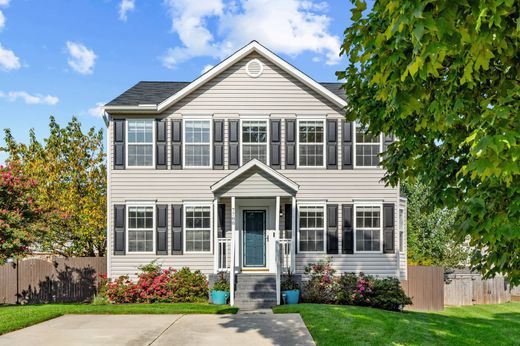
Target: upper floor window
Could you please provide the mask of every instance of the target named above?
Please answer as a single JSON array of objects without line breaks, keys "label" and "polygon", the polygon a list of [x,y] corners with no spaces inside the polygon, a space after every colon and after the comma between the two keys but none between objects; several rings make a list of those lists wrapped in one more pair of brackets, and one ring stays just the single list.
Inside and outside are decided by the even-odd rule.
[{"label": "upper floor window", "polygon": [[211,252],[211,206],[185,206],[185,252]]},{"label": "upper floor window", "polygon": [[325,135],[324,126],[324,121],[320,120],[316,121],[301,120],[298,124],[298,138],[299,144],[298,148],[299,152],[298,157],[299,167],[324,167],[324,147],[325,143],[324,139]]},{"label": "upper floor window", "polygon": [[356,166],[361,167],[376,167],[380,164],[379,156],[381,149],[381,135],[374,135],[366,133],[366,129],[359,124],[356,124],[356,133],[355,137],[356,143],[356,151],[355,160]]},{"label": "upper floor window", "polygon": [[255,158],[268,165],[268,154],[267,121],[252,121],[248,120],[246,121],[242,121],[242,163],[246,163],[252,159]]},{"label": "upper floor window", "polygon": [[382,251],[381,243],[382,234],[381,211],[381,206],[376,206],[370,205],[368,206],[355,206],[355,238],[356,252],[378,252]]},{"label": "upper floor window", "polygon": [[210,147],[211,141],[210,120],[186,120],[184,123],[184,135],[185,141],[184,156],[184,163],[186,167],[210,167],[210,158],[211,152]]},{"label": "upper floor window", "polygon": [[129,167],[151,167],[155,164],[153,163],[154,151],[154,119],[140,120],[128,119],[127,132],[128,143],[127,154],[128,158],[127,162]]},{"label": "upper floor window", "polygon": [[154,206],[128,206],[128,227],[127,231],[128,237],[128,252],[154,252]]},{"label": "upper floor window", "polygon": [[299,252],[325,252],[325,235],[324,206],[299,206]]}]

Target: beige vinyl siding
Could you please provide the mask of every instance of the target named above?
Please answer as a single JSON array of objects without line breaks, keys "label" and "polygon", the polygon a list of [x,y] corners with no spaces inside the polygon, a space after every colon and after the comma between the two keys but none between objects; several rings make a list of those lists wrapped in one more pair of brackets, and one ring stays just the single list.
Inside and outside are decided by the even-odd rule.
[{"label": "beige vinyl siding", "polygon": [[256,197],[283,196],[291,196],[292,192],[279,181],[268,174],[257,168],[252,168],[223,187],[216,192],[220,197],[228,197],[232,196],[239,197],[258,196]]},{"label": "beige vinyl siding", "polygon": [[[285,119],[313,115],[323,119],[343,119],[343,110],[336,106],[259,55],[251,54],[171,107],[155,118],[172,118],[211,116],[216,119],[236,119],[243,115],[267,116],[281,120],[281,154],[282,170],[278,171],[301,186],[296,196],[298,201],[325,201],[339,205],[359,201],[376,201],[396,204],[396,246],[398,241],[398,189],[387,187],[381,181],[385,171],[378,169],[341,170],[341,122],[338,127],[338,169],[285,169]],[[200,169],[171,170],[171,124],[168,125],[168,170],[142,169],[110,170],[109,220],[110,228],[108,247],[110,254],[109,275],[113,276],[136,273],[138,266],[156,259],[165,267],[171,266],[177,268],[185,266],[200,270],[206,274],[213,273],[214,254],[192,255],[171,255],[171,205],[191,201],[212,201],[214,197],[209,187],[231,172],[228,168],[228,122],[224,121],[224,170]],[[122,256],[113,256],[113,204],[126,204],[127,201],[154,201],[158,204],[168,204],[168,255],[137,255],[129,254]],[[342,271],[361,271],[376,275],[397,275],[397,254],[367,254],[345,255],[332,255],[334,266]],[[232,190],[236,196],[264,196],[267,190],[287,197],[287,192],[275,185],[268,185],[262,176],[252,174],[245,185],[234,186]],[[250,78],[245,71],[245,66],[251,58],[258,58],[264,65],[264,72],[259,78]],[[297,268],[300,272],[307,263],[328,256],[316,254],[296,254]],[[226,196],[219,203],[226,203],[226,230],[231,230],[231,213],[230,200]],[[113,134],[111,128],[108,132],[109,164],[112,168]],[[342,229],[341,206],[339,209],[339,244],[341,253]],[[132,117],[141,118],[145,116],[120,114],[113,117],[128,118]],[[291,203],[291,198],[282,198],[281,204]],[[284,229],[284,218],[281,216],[280,229]]]}]

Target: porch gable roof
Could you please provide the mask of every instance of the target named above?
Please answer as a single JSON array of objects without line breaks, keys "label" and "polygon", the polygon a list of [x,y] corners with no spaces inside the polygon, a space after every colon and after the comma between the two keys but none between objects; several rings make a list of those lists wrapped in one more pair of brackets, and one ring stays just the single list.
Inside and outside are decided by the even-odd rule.
[{"label": "porch gable roof", "polygon": [[299,188],[299,185],[290,179],[265,164],[257,159],[253,159],[248,162],[239,168],[235,170],[211,186],[211,192],[216,193],[220,190],[238,180],[244,175],[252,170],[256,169],[260,171],[267,176],[273,180],[279,183],[289,190],[296,192]]}]

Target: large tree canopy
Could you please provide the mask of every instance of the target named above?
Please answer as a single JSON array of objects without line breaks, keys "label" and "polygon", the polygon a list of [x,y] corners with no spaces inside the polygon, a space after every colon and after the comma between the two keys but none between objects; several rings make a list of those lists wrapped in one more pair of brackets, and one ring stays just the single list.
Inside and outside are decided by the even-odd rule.
[{"label": "large tree canopy", "polygon": [[400,181],[420,176],[432,191],[431,203],[450,208],[457,207],[456,226],[458,241],[470,236],[470,245],[478,250],[472,260],[474,266],[488,276],[498,273],[506,274],[514,284],[520,282],[520,3],[515,0],[501,0],[377,1],[367,15],[363,16],[366,6],[365,2],[352,0],[355,5],[352,18],[353,23],[346,31],[341,53],[349,56],[349,66],[337,76],[343,80],[349,104],[347,117],[367,125],[370,132],[396,135],[400,139],[389,147],[383,163],[387,170],[386,182],[395,185]]},{"label": "large tree canopy", "polygon": [[75,118],[62,129],[52,116],[50,122],[50,135],[41,144],[36,138],[34,130],[30,130],[30,143],[26,145],[15,141],[9,130],[5,130],[6,149],[8,155],[7,162],[20,168],[24,175],[37,183],[30,193],[44,213],[44,224],[39,226],[47,230],[35,241],[41,250],[67,256],[104,256],[106,249],[106,170],[102,131],[91,128],[87,133],[83,133],[80,122]]}]

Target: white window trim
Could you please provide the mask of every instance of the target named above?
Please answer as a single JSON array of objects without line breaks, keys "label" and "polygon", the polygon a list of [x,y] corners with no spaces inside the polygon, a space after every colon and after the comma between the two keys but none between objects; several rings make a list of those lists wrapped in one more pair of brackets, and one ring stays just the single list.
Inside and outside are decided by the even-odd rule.
[{"label": "white window trim", "polygon": [[[298,253],[321,254],[325,254],[327,251],[327,211],[326,207],[327,207],[326,203],[305,202],[303,203],[298,203],[297,206],[297,211],[296,209],[297,215],[296,220],[297,224],[296,224],[298,236],[296,240],[297,240],[297,245]],[[323,221],[324,243],[324,247],[323,251],[304,251],[300,250],[300,242],[301,238],[300,229],[300,207],[319,207],[323,208]]]},{"label": "white window trim", "polygon": [[[406,209],[400,205],[398,215],[398,242],[399,248],[398,252],[404,253],[405,246],[406,242],[406,228],[407,230],[406,223]],[[403,228],[402,233],[403,231],[402,245],[401,242],[401,234],[400,236],[401,231],[400,227],[401,227],[401,213],[402,211],[403,224]]]},{"label": "white window trim", "polygon": [[[125,122],[125,169],[155,169],[156,165],[156,123],[155,118],[149,119],[151,118],[128,118]],[[147,121],[152,121],[152,166],[128,166],[129,160],[129,153],[128,146],[129,148],[128,125],[129,121],[133,120],[142,121],[142,120]],[[132,145],[136,144],[137,145],[141,144],[144,145],[149,145],[149,143],[132,143]]]},{"label": "white window trim", "polygon": [[[354,203],[354,211],[353,215],[354,219],[353,222],[354,228],[353,226],[354,238],[354,254],[358,253],[361,254],[376,254],[383,253],[383,203]],[[357,251],[357,228],[358,230],[357,223],[357,208],[358,206],[380,207],[380,228],[379,226],[380,234],[380,247],[379,251]]]},{"label": "white window trim", "polygon": [[[213,217],[214,213],[213,208],[213,202],[207,201],[209,202],[184,202],[183,205],[183,254],[213,254],[213,242],[214,238],[213,237],[214,231],[213,227],[214,227]],[[186,232],[187,231],[186,224],[186,211],[188,207],[209,207],[210,211],[210,251],[186,251]],[[199,230],[198,228],[194,230]]]},{"label": "white window trim", "polygon": [[[327,139],[326,118],[315,118],[317,117],[309,118],[304,117],[297,119],[296,140],[296,167],[298,168],[321,169],[326,168],[326,137]],[[319,166],[312,166],[300,165],[300,144],[299,134],[300,122],[304,122],[313,121],[318,122],[322,122],[323,126],[323,165]],[[315,145],[318,143],[312,143]]]},{"label": "white window trim", "polygon": [[[183,168],[190,169],[211,169],[213,166],[213,133],[213,122],[211,117],[199,117],[195,118],[189,117],[191,118],[182,118],[182,158]],[[195,143],[187,143],[186,138],[186,134],[185,130],[187,121],[209,121],[209,144]],[[186,165],[186,158],[185,160],[186,152],[186,145],[192,145],[190,144],[198,145],[209,145],[209,166],[192,166]]]},{"label": "white window trim", "polygon": [[[356,122],[353,122],[354,126],[353,141],[353,166],[354,168],[365,169],[380,169],[382,165],[370,166],[361,166],[357,165],[357,139],[356,141],[357,133],[357,129],[359,122],[355,121]],[[380,155],[383,151],[383,137],[381,133],[379,136]],[[370,144],[368,143],[361,143],[364,144]],[[375,145],[375,142],[371,144]]]},{"label": "white window trim", "polygon": [[[138,255],[143,254],[147,255],[156,253],[156,204],[152,202],[146,202],[126,202],[125,213],[125,246],[126,254]],[[152,207],[153,215],[153,227],[152,231],[153,235],[153,251],[129,251],[129,211],[130,207]],[[142,229],[134,229],[137,230],[144,230]]]},{"label": "white window trim", "polygon": [[240,166],[244,165],[243,158],[243,144],[242,136],[243,122],[256,121],[264,121],[266,124],[267,139],[266,140],[266,152],[267,150],[266,159],[266,165],[270,167],[270,123],[268,117],[245,117],[239,119],[239,152]]}]

